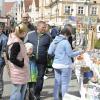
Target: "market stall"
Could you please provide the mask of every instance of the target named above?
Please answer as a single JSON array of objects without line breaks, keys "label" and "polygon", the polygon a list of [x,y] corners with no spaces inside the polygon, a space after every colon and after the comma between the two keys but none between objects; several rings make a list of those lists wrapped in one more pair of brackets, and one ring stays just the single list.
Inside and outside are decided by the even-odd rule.
[{"label": "market stall", "polygon": [[77,78],[80,88],[80,90],[81,100],[100,100],[100,50],[98,49],[94,49],[90,51],[85,53],[82,55],[78,56],[75,60],[75,71]]}]

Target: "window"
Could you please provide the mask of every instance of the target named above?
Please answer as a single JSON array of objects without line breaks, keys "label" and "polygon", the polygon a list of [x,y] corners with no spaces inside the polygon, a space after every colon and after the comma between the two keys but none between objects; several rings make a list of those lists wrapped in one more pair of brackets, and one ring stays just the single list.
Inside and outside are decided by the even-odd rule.
[{"label": "window", "polygon": [[80,6],[78,8],[78,14],[84,14],[84,7]]},{"label": "window", "polygon": [[70,14],[72,13],[71,8],[70,6],[65,6],[65,13]]},{"label": "window", "polygon": [[91,13],[92,15],[96,15],[97,13],[97,7],[92,7],[92,12]]},{"label": "window", "polygon": [[44,2],[45,6],[49,4],[50,2],[50,0],[45,0],[45,4]]}]

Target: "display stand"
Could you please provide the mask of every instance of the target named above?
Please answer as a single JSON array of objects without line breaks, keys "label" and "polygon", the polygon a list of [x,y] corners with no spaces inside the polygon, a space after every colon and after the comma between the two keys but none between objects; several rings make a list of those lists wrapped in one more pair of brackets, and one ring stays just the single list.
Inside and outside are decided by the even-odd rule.
[{"label": "display stand", "polygon": [[[90,55],[88,53],[84,53],[83,56],[84,59],[80,60],[77,60],[76,58],[75,63],[75,71],[77,78],[80,88],[80,90],[81,100],[100,100],[100,96],[99,98],[100,92],[100,85],[98,84],[93,83],[89,80],[90,81],[85,84],[83,84],[83,78],[84,80],[83,75],[81,72],[81,67],[86,66],[87,68],[87,66],[94,72],[92,73],[96,73],[95,74],[99,81],[100,79],[100,70],[98,70],[95,64],[91,59]],[[98,66],[100,67],[99,64]]]}]

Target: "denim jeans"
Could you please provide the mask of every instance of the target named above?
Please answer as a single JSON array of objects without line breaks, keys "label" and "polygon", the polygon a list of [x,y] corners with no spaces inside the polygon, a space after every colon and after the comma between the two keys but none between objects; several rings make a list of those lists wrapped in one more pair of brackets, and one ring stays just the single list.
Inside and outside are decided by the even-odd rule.
[{"label": "denim jeans", "polygon": [[3,79],[3,73],[4,65],[5,67],[4,61],[0,60],[0,96],[2,96],[3,92],[3,86],[4,88]]},{"label": "denim jeans", "polygon": [[68,67],[69,68],[58,69],[54,69],[55,74],[55,78],[54,91],[54,100],[59,100],[59,92],[61,88],[62,98],[63,98],[65,94],[68,90],[70,79],[71,81],[72,68]]},{"label": "denim jeans", "polygon": [[26,84],[22,85],[18,84],[13,84],[13,88],[12,86],[13,89],[12,93],[10,97],[10,100],[24,100],[25,96],[25,94],[27,86]]},{"label": "denim jeans", "polygon": [[44,79],[44,76],[46,68],[45,65],[41,64],[37,64],[38,74],[37,80],[35,88],[35,96],[38,96],[36,97],[40,96],[41,91],[42,91]]}]

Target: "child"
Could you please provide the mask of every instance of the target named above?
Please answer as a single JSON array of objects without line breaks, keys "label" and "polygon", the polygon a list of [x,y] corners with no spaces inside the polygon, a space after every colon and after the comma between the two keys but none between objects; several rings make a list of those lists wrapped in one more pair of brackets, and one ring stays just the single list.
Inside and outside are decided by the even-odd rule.
[{"label": "child", "polygon": [[37,78],[37,68],[35,62],[35,58],[33,54],[33,45],[30,43],[25,43],[25,45],[28,57],[29,57],[29,65],[30,75],[30,79],[28,83],[28,88],[29,96],[29,100],[34,100],[34,91],[35,85]]}]

